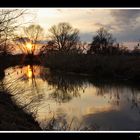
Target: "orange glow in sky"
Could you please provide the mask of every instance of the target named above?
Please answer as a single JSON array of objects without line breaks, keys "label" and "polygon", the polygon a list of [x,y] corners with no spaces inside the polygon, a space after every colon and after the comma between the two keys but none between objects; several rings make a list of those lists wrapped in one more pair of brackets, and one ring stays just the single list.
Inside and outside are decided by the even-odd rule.
[{"label": "orange glow in sky", "polygon": [[32,49],[32,44],[31,43],[27,43],[26,46],[29,51],[33,50]]}]

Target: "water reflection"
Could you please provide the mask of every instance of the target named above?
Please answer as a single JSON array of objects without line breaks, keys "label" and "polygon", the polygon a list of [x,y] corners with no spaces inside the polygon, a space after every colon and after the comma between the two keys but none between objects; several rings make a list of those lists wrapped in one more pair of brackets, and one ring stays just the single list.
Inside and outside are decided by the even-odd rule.
[{"label": "water reflection", "polygon": [[111,82],[96,81],[90,77],[80,76],[73,74],[63,74],[59,72],[52,72],[50,69],[35,65],[28,65],[26,66],[18,66],[9,68],[5,70],[5,77],[3,80],[5,90],[11,93],[13,99],[16,104],[27,111],[33,115],[35,119],[39,122],[42,129],[47,130],[140,130],[140,92],[139,88],[132,86],[133,87],[122,84],[119,84]]}]

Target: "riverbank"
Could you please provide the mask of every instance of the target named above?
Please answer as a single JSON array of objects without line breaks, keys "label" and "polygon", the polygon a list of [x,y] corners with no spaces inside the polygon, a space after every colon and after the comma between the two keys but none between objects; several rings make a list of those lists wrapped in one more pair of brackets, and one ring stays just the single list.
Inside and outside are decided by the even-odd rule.
[{"label": "riverbank", "polygon": [[116,56],[104,56],[84,55],[59,55],[54,54],[56,55],[51,55],[47,56],[45,60],[44,59],[45,65],[45,66],[50,68],[53,70],[57,70],[65,72],[74,73],[79,74],[92,76],[97,78],[116,79],[129,80],[136,81],[140,81],[140,56]]},{"label": "riverbank", "polygon": [[64,54],[54,53],[56,54],[52,54],[45,56],[36,56],[32,59],[35,61],[29,63],[29,60],[23,59],[24,56],[20,55],[16,56],[9,56],[5,58],[4,57],[0,59],[1,66],[2,70],[8,67],[16,65],[33,64],[42,65],[49,68],[54,71],[60,71],[64,73],[78,74],[82,75],[91,76],[97,78],[114,79],[123,80],[140,81],[140,56],[116,55],[107,56],[103,55],[97,56],[97,55],[73,54]]},{"label": "riverbank", "polygon": [[0,115],[1,113],[0,118],[0,131],[31,131],[35,130],[33,131],[41,130],[40,126],[39,125],[33,118],[31,114],[28,114],[21,109],[22,108],[17,107],[13,101],[12,101],[10,96],[8,93],[4,92],[0,92]]}]

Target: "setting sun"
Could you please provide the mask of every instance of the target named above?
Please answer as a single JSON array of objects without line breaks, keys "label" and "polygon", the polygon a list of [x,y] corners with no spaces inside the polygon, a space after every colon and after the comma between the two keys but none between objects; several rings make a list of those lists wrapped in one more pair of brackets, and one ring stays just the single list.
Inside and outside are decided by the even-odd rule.
[{"label": "setting sun", "polygon": [[29,43],[27,44],[26,45],[27,49],[31,51],[32,49],[32,45],[33,44]]}]

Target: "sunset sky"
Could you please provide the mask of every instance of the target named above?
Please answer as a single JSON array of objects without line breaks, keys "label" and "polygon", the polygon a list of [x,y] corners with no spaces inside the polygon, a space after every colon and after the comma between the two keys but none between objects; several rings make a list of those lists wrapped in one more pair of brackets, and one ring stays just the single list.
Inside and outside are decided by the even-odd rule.
[{"label": "sunset sky", "polygon": [[45,34],[48,35],[48,31],[47,31],[52,25],[57,24],[60,22],[68,22],[74,27],[79,29],[80,31],[80,37],[82,41],[92,42],[92,38],[95,33],[100,27],[104,27],[110,31],[114,36],[117,40],[119,42],[129,42],[138,41],[140,38],[140,9],[109,9],[81,8],[36,8],[34,9],[29,9],[30,12],[33,13],[33,23],[38,24],[40,24],[45,30]]}]

